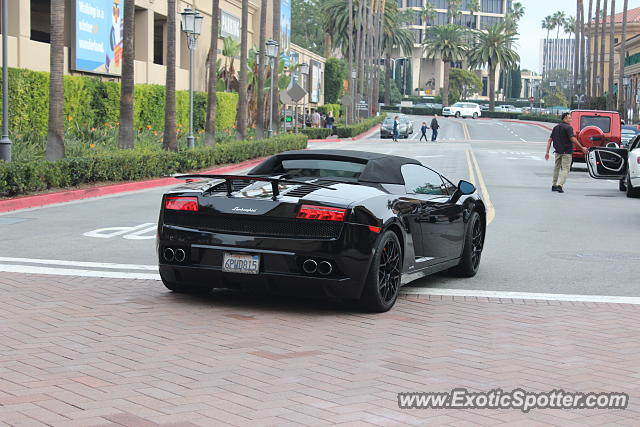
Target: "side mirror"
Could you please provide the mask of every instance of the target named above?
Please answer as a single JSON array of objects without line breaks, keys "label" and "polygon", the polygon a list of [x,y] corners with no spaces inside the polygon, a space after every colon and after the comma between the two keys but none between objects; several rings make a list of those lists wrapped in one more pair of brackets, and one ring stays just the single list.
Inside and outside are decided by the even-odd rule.
[{"label": "side mirror", "polygon": [[473,194],[476,190],[476,187],[471,183],[465,180],[460,180],[458,184],[457,189],[451,197],[451,202],[455,203],[459,200],[461,196]]}]

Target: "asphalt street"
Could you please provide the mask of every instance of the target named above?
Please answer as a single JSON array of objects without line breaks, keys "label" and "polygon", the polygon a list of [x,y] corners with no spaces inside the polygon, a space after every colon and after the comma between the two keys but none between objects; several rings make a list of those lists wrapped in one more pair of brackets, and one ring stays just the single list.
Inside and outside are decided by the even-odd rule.
[{"label": "asphalt street", "polygon": [[[441,128],[439,142],[418,142],[421,121],[430,122],[431,117],[412,116],[415,132],[410,138],[396,143],[388,139],[380,140],[377,132],[368,138],[357,141],[309,144],[311,149],[327,148],[364,150],[412,157],[440,171],[452,181],[469,179],[477,185],[481,194],[493,207],[480,272],[472,279],[456,279],[443,274],[412,282],[411,287],[618,296],[640,296],[640,282],[636,280],[640,258],[637,229],[640,218],[640,200],[628,199],[618,188],[617,182],[592,180],[581,165],[569,175],[565,195],[551,192],[552,161],[544,161],[544,143],[551,132],[543,126],[505,121],[440,118]],[[122,277],[156,274],[155,230],[162,194],[167,188],[148,190],[4,214],[0,215],[2,242],[0,249],[0,271],[34,272],[72,271],[93,272],[100,276],[109,271]]]}]

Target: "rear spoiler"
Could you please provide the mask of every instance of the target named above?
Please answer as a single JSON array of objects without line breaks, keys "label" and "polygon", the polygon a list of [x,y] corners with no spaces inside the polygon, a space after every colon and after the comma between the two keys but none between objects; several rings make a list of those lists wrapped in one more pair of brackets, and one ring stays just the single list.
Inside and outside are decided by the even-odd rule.
[{"label": "rear spoiler", "polygon": [[205,174],[192,174],[188,175],[182,175],[174,177],[177,179],[184,179],[188,180],[195,179],[221,179],[225,180],[227,193],[227,197],[231,197],[233,190],[232,181],[236,180],[247,181],[257,181],[270,182],[272,187],[272,199],[276,200],[280,193],[278,184],[306,185],[324,189],[335,190],[337,189],[328,186],[314,183],[291,180],[257,176],[239,175],[227,175]]}]

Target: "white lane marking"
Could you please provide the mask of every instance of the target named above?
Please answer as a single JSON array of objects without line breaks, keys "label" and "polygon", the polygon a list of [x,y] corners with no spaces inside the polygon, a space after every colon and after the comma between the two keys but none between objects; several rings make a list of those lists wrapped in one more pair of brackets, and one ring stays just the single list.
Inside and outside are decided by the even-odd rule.
[{"label": "white lane marking", "polygon": [[[84,236],[98,238],[110,238],[128,233],[130,232],[122,238],[134,240],[149,239],[155,239],[155,229],[157,228],[157,224],[153,223],[145,223],[131,227],[111,227],[98,229],[83,233]],[[153,235],[143,236],[141,234],[147,233],[153,231]]]},{"label": "white lane marking", "polygon": [[513,292],[507,291],[491,291],[459,289],[422,288],[412,287],[406,287],[400,290],[404,295],[423,295],[446,296],[477,297],[515,299],[530,299],[552,301],[568,301],[583,302],[606,303],[615,303],[640,305],[640,297],[609,296],[601,295],[554,294],[546,293]]},{"label": "white lane marking", "polygon": [[75,261],[40,259],[5,257],[0,257],[0,262],[7,262],[50,265],[99,268],[129,270],[140,270],[157,271],[158,267],[154,265],[141,265],[131,264],[109,263]]},{"label": "white lane marking", "polygon": [[525,139],[521,138],[519,139],[523,142],[527,142]]},{"label": "white lane marking", "polygon": [[56,275],[69,276],[91,277],[110,278],[131,279],[160,280],[160,275],[157,273],[135,273],[115,271],[84,270],[80,269],[72,269],[45,267],[24,265],[18,265],[0,264],[0,272],[7,272],[31,274]]}]

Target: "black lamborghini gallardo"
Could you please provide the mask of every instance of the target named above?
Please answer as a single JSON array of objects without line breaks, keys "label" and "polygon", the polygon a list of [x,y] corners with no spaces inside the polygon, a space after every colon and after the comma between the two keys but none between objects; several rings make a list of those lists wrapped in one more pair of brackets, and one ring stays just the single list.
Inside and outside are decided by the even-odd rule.
[{"label": "black lamborghini gallardo", "polygon": [[214,288],[224,288],[261,286],[275,292],[321,292],[334,298],[360,300],[367,310],[385,312],[394,305],[401,285],[422,276],[448,270],[460,276],[471,277],[478,271],[485,235],[485,207],[471,183],[462,181],[456,186],[437,172],[414,159],[373,153],[341,150],[306,150],[285,152],[269,158],[245,175],[185,175],[177,178],[188,180],[185,184],[166,193],[163,197],[158,230],[159,271],[166,287],[177,292],[207,292]]}]

